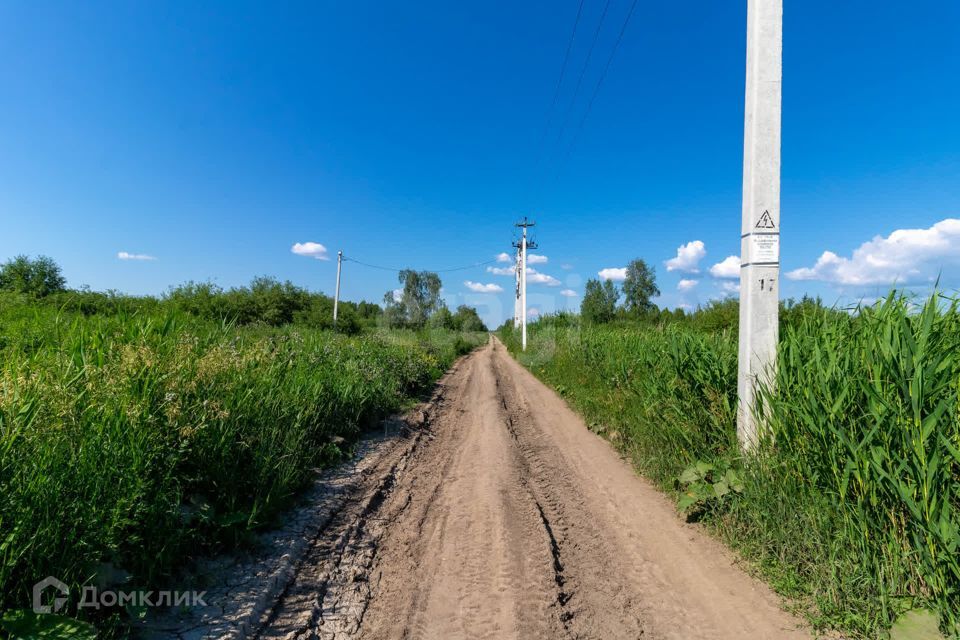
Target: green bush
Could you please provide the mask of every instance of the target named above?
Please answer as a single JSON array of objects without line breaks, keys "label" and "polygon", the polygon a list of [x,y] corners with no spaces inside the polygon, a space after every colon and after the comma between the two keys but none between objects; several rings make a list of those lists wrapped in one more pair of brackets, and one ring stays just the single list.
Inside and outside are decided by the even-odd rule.
[{"label": "green bush", "polygon": [[41,298],[65,290],[66,281],[62,274],[61,268],[50,257],[42,256],[33,259],[24,255],[18,255],[0,265],[0,291],[7,291],[24,294]]}]

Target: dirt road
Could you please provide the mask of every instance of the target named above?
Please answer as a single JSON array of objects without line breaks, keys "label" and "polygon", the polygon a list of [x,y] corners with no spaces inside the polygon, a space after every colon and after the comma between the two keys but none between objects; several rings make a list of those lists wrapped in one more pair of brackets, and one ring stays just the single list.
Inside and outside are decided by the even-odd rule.
[{"label": "dirt road", "polygon": [[679,519],[673,506],[632,471],[603,440],[591,433],[563,401],[514,361],[494,339],[490,344],[461,360],[444,379],[418,427],[368,470],[354,500],[340,511],[310,549],[287,590],[262,620],[260,638],[649,638],[810,638],[809,632],[797,631],[798,621],[779,609],[775,595],[732,564],[728,551]]}]

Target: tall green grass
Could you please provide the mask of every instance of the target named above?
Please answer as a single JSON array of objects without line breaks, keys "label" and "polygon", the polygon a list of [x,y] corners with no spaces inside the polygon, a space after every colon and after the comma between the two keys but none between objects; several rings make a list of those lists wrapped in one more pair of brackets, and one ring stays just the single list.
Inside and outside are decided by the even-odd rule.
[{"label": "tall green grass", "polygon": [[[955,628],[960,614],[960,403],[960,315],[956,302],[933,296],[918,308],[905,298],[895,296],[851,314],[812,308],[791,316],[780,333],[778,386],[760,394],[771,434],[756,457],[742,458],[735,437],[736,383],[736,335],[730,329],[704,330],[695,320],[658,326],[556,326],[548,322],[533,326],[527,353],[516,356],[536,374],[559,390],[590,424],[632,457],[639,469],[667,490],[673,490],[682,471],[697,460],[739,468],[745,481],[742,494],[705,514],[706,521],[750,559],[782,593],[792,597],[818,627],[833,628],[865,637],[877,637],[906,609],[931,608],[939,612],[944,628]],[[508,328],[501,335],[516,354],[517,339]]]},{"label": "tall green grass", "polygon": [[16,304],[0,309],[0,609],[29,607],[29,588],[49,574],[77,586],[96,580],[104,565],[131,574],[136,585],[163,585],[183,563],[205,552],[244,543],[255,529],[274,523],[319,468],[340,457],[363,428],[427,389],[455,358],[485,338],[485,334],[386,332],[350,337],[307,328],[234,327],[161,310],[154,313],[83,316],[32,305]]}]

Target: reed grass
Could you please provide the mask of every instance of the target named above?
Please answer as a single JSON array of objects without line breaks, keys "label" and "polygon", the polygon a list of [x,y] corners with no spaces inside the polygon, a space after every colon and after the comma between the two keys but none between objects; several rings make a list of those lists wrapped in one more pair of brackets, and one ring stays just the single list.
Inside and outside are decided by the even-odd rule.
[{"label": "reed grass", "polygon": [[105,565],[129,575],[135,585],[162,585],[195,556],[247,543],[255,530],[274,524],[319,468],[341,458],[363,429],[425,391],[453,360],[486,337],[449,331],[379,331],[355,338],[303,327],[232,326],[162,309],[143,313],[84,316],[37,305],[15,304],[0,307],[0,609],[29,607],[30,585],[50,574],[77,588],[96,579]]},{"label": "reed grass", "polygon": [[790,597],[815,625],[863,637],[881,636],[903,611],[922,607],[937,611],[944,629],[956,629],[960,610],[960,361],[960,315],[956,301],[934,294],[921,304],[894,293],[885,300],[847,313],[810,306],[782,326],[776,389],[762,389],[762,409],[770,434],[757,454],[743,458],[736,444],[736,334],[729,327],[705,331],[695,318],[658,325],[603,326],[542,322],[532,326],[527,353],[519,354],[515,335],[508,327],[500,333],[522,363],[564,395],[591,425],[631,456],[640,471],[671,492],[684,468],[700,460],[742,470],[744,491],[705,515],[705,521],[748,558],[780,592]]}]

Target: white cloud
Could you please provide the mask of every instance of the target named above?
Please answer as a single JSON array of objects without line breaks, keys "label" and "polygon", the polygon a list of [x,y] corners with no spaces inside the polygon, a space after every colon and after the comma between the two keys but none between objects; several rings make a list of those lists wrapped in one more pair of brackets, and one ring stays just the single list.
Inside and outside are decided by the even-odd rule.
[{"label": "white cloud", "polygon": [[626,277],[626,267],[621,268],[604,268],[598,272],[599,277],[604,280],[623,281]]},{"label": "white cloud", "polygon": [[731,281],[724,281],[719,283],[722,291],[729,294],[739,293],[740,289],[740,283]]},{"label": "white cloud", "polygon": [[468,280],[463,283],[470,290],[477,293],[498,293],[503,291],[502,287],[493,283],[485,284]]},{"label": "white cloud", "polygon": [[731,279],[740,277],[740,268],[741,262],[738,256],[730,255],[722,261],[710,267],[709,271],[712,276],[716,278],[729,278]]},{"label": "white cloud", "polygon": [[403,289],[395,289],[392,291],[392,295],[394,302],[402,302],[403,298]]},{"label": "white cloud", "polygon": [[682,309],[686,311],[693,311],[693,306],[690,304],[684,303],[678,304],[678,308]]},{"label": "white cloud", "polygon": [[145,254],[140,254],[130,253],[123,251],[117,253],[117,258],[121,260],[151,261],[157,260],[157,258],[153,256]]},{"label": "white cloud", "polygon": [[527,267],[526,272],[527,274],[526,279],[528,284],[532,283],[535,284],[544,284],[548,286],[560,286],[561,282],[553,276],[538,272],[531,267]]},{"label": "white cloud", "polygon": [[[529,253],[527,256],[527,265],[540,264],[545,264],[549,262],[549,258],[544,255]],[[506,263],[513,264],[515,261],[515,257],[503,252],[496,256],[496,261],[500,263]]]},{"label": "white cloud", "polygon": [[292,246],[291,251],[295,254],[308,257],[312,257],[319,260],[328,260],[327,249],[324,245],[314,242],[307,242],[301,243],[297,242]]},{"label": "white cloud", "polygon": [[567,297],[576,297],[579,295],[574,290],[570,289],[564,289],[560,291],[560,295]]},{"label": "white cloud", "polygon": [[566,270],[572,270],[575,266],[569,263],[565,263],[561,265],[561,269]]},{"label": "white cloud", "polygon": [[487,272],[497,275],[502,275],[504,276],[511,275],[511,276],[515,274],[515,266],[505,267],[498,267],[488,266],[486,269]]},{"label": "white cloud", "polygon": [[678,290],[685,292],[692,290],[698,283],[698,281],[693,279],[681,279],[678,284]]},{"label": "white cloud", "polygon": [[825,251],[812,267],[801,268],[786,273],[787,277],[793,280],[817,280],[843,285],[901,284],[933,279],[945,261],[957,262],[960,255],[960,219],[947,218],[926,229],[897,229],[886,237],[876,236],[853,251],[850,258],[840,256],[830,251]]},{"label": "white cloud", "polygon": [[694,240],[677,248],[677,256],[664,262],[668,271],[672,271],[676,270],[691,273],[699,273],[698,265],[700,261],[706,254],[705,246],[703,242],[699,240]]},{"label": "white cloud", "polygon": [[[556,278],[547,274],[541,273],[532,267],[528,266],[526,270],[528,284],[544,284],[548,286],[560,286],[561,282]],[[508,267],[503,267],[487,266],[486,271],[491,274],[505,276],[514,276],[516,272],[516,264]],[[527,257],[533,257],[532,255]]]},{"label": "white cloud", "polygon": [[540,312],[538,308],[534,307],[530,307],[529,309],[528,307],[527,313],[528,317],[536,317],[540,315]]}]

